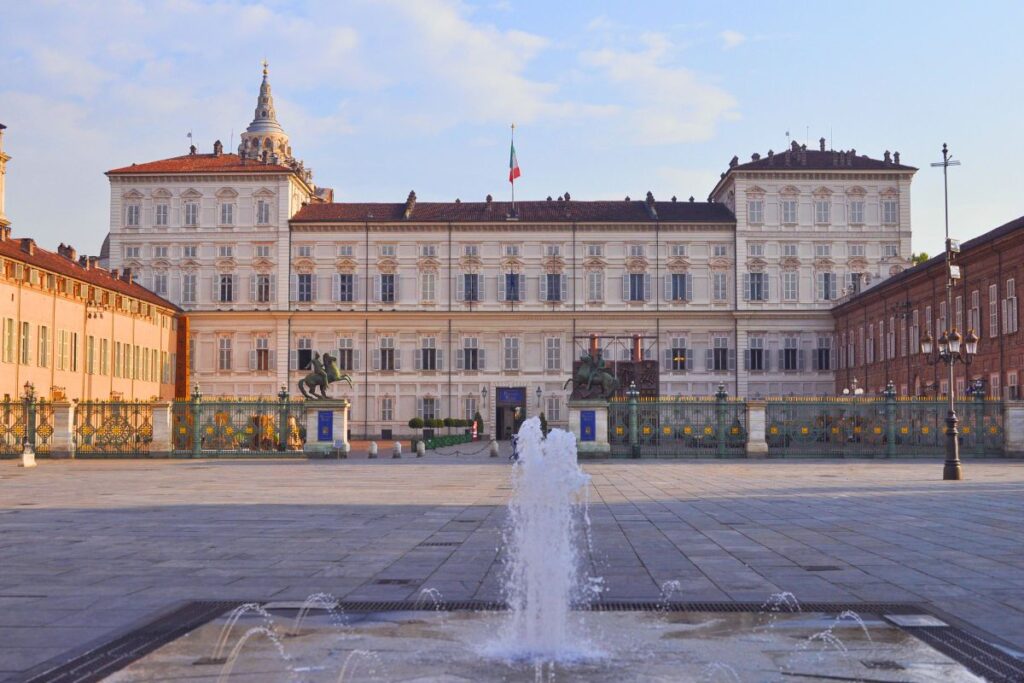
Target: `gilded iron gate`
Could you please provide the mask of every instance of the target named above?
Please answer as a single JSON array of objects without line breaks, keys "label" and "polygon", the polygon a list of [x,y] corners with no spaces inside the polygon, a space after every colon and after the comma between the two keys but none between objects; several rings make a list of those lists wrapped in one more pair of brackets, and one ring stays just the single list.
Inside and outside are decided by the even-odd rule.
[{"label": "gilded iron gate", "polygon": [[75,449],[78,457],[88,457],[92,455],[113,455],[136,456],[149,454],[153,436],[153,405],[148,403],[112,401],[83,401],[78,404],[75,410],[74,431]]},{"label": "gilded iron gate", "polygon": [[[637,439],[640,457],[694,458],[738,457],[745,454],[747,431],[745,402],[727,399],[692,399],[684,397],[662,397],[654,398],[640,397],[636,402],[637,422]],[[630,401],[622,400],[609,403],[609,439],[613,455],[631,455],[629,418]]]},{"label": "gilded iron gate", "polygon": [[195,397],[189,400],[176,401],[172,406],[172,437],[173,453],[180,455],[186,454],[198,457],[217,455],[249,455],[274,454],[284,451],[302,451],[306,438],[306,407],[302,401],[244,400],[199,400]]},{"label": "gilded iron gate", "polygon": [[11,400],[9,397],[0,402],[0,458],[20,456],[26,439],[33,444],[35,452],[40,455],[45,455],[51,452],[52,439],[54,431],[52,403],[41,400]]}]

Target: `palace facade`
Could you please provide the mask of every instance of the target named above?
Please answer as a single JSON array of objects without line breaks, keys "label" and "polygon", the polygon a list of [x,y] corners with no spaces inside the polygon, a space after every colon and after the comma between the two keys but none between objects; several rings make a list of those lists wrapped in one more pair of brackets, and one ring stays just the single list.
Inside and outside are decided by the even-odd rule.
[{"label": "palace facade", "polygon": [[713,394],[720,383],[733,395],[829,394],[834,390],[835,342],[831,306],[852,289],[869,287],[901,270],[910,263],[910,185],[915,169],[901,164],[898,153],[875,160],[854,152],[792,147],[741,164],[734,158],[707,200],[647,197],[617,201],[582,201],[568,195],[537,201],[420,202],[413,192],[397,203],[337,203],[293,154],[289,138],[277,120],[265,71],[254,117],[235,153],[226,153],[218,141],[212,150],[110,170],[110,266],[130,269],[145,286],[187,310],[190,321],[189,353],[192,375],[205,394],[272,395],[304,375],[312,352],[331,352],[353,379],[355,389],[333,389],[353,400],[352,434],[403,433],[410,417],[470,417],[479,410],[488,430],[504,435],[514,406],[558,424],[567,421],[565,382],[589,335],[599,335],[608,361],[629,359],[634,335],[641,334],[643,356],[660,361],[661,394]]}]

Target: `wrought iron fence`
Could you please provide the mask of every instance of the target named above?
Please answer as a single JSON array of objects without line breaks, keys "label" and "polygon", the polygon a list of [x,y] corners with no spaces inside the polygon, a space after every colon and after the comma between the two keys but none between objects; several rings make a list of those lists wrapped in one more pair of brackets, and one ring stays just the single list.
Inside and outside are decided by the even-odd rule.
[{"label": "wrought iron fence", "polygon": [[[943,455],[945,448],[945,421],[948,410],[947,404],[942,400],[882,397],[790,397],[768,400],[766,407],[766,437],[770,455],[778,457],[930,457]],[[975,399],[957,402],[957,412],[960,422],[960,453],[965,456],[1001,455],[1003,451],[1002,405],[1000,401]]]},{"label": "wrought iron fence", "polygon": [[245,454],[252,455],[278,453],[282,451],[302,451],[306,438],[306,407],[302,401],[276,401],[264,399],[243,400],[193,399],[179,400],[172,405],[172,453],[199,456],[222,454]]},{"label": "wrought iron fence", "polygon": [[20,455],[26,440],[33,445],[35,452],[42,455],[50,454],[54,432],[52,403],[41,400],[7,400],[0,402],[0,457],[16,457]]},{"label": "wrought iron fence", "polygon": [[[639,397],[635,404],[637,427],[636,438],[640,457],[689,457],[694,458],[735,457],[745,453],[747,435],[745,401],[724,398],[712,399],[692,399],[681,397],[661,397],[655,398]],[[609,403],[609,440],[613,455],[633,454],[630,433],[630,417],[631,401],[617,400]]]},{"label": "wrought iron fence", "polygon": [[76,455],[87,458],[91,455],[119,455],[132,456],[149,454],[153,436],[153,407],[150,403],[111,401],[84,401],[77,404],[74,415],[74,438]]}]

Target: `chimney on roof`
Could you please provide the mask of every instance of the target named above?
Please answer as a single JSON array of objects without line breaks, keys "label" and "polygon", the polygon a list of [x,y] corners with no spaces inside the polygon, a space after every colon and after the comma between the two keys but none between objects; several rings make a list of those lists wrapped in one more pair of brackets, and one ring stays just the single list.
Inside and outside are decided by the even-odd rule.
[{"label": "chimney on roof", "polygon": [[90,270],[99,268],[99,257],[95,256],[88,256],[87,258],[88,266],[87,266]]},{"label": "chimney on roof", "polygon": [[5,241],[10,239],[11,229],[9,225],[0,225],[0,242]]},{"label": "chimney on roof", "polygon": [[20,247],[22,251],[30,255],[34,255],[35,251],[35,243],[34,239],[30,238],[21,238],[20,243]]},{"label": "chimney on roof", "polygon": [[819,138],[819,150],[822,151],[826,151],[825,149],[825,145],[826,141],[824,137]]},{"label": "chimney on roof", "polygon": [[73,262],[77,260],[77,253],[76,249],[69,244],[65,248],[65,252],[64,256]]},{"label": "chimney on roof", "polygon": [[405,219],[410,219],[413,213],[417,197],[415,191],[411,190],[409,194],[405,205],[404,216]]},{"label": "chimney on roof", "polygon": [[89,269],[89,257],[84,255],[78,258],[78,264],[81,268],[85,269]]},{"label": "chimney on roof", "polygon": [[121,280],[128,283],[132,282],[132,269],[129,267],[127,267],[122,270],[120,277]]},{"label": "chimney on roof", "polygon": [[220,140],[216,140],[214,143],[213,150],[214,156],[221,156],[223,153],[223,146]]},{"label": "chimney on roof", "polygon": [[734,155],[730,161],[729,163],[729,167],[732,168],[737,166],[738,164],[738,156]]},{"label": "chimney on roof", "polygon": [[190,151],[189,153],[191,156],[195,156],[197,152],[197,147],[193,144],[192,144],[189,149]]},{"label": "chimney on roof", "polygon": [[898,165],[900,164],[900,152],[896,151],[893,156],[894,163]]},{"label": "chimney on roof", "polygon": [[890,150],[886,150],[884,153],[883,157],[883,161],[885,164],[889,164],[892,162]]},{"label": "chimney on roof", "polygon": [[119,270],[117,269],[111,269],[109,272],[111,277],[116,280],[119,276]]}]

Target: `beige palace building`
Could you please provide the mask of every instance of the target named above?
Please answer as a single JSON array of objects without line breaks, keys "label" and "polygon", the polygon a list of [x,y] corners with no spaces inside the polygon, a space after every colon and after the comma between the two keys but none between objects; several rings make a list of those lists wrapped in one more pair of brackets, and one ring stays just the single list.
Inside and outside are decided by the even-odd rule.
[{"label": "beige palace building", "polygon": [[851,289],[870,286],[905,268],[910,258],[910,184],[915,168],[899,164],[898,154],[875,159],[853,152],[796,146],[741,163],[735,157],[706,201],[648,196],[614,201],[582,201],[570,195],[516,203],[493,201],[420,202],[414,192],[395,203],[335,203],[329,189],[316,187],[276,117],[266,71],[254,115],[235,152],[226,152],[218,141],[211,150],[111,169],[109,259],[113,267],[132,269],[145,285],[189,312],[192,374],[206,394],[271,396],[303,375],[314,351],[336,354],[356,385],[332,391],[352,399],[352,434],[404,433],[410,417],[468,417],[480,410],[488,429],[504,435],[514,406],[562,425],[568,418],[564,385],[588,335],[600,335],[608,361],[628,360],[631,335],[643,334],[643,355],[659,361],[661,394],[711,395],[721,383],[736,396],[830,394],[834,386],[835,343],[830,308]]},{"label": "beige palace building", "polygon": [[[0,397],[14,400],[24,394],[26,382],[31,384],[37,397],[79,400],[121,398],[127,400],[175,397],[176,392],[177,346],[181,309],[133,282],[130,273],[111,272],[98,267],[96,257],[78,257],[74,249],[62,244],[56,253],[38,247],[32,238],[12,238],[10,223],[3,214],[3,165],[8,159],[0,149]],[[178,389],[184,393],[184,376]]]}]

